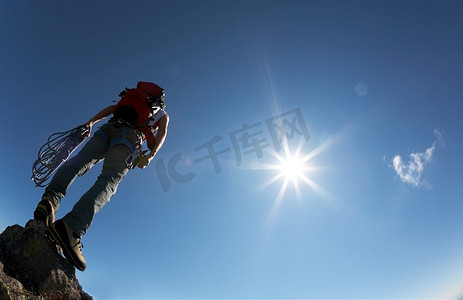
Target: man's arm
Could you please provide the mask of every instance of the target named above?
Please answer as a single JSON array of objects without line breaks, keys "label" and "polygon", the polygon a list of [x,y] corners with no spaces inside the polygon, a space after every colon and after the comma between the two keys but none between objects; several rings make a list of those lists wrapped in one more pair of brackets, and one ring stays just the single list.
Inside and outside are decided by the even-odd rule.
[{"label": "man's arm", "polygon": [[117,105],[111,105],[113,106],[109,106],[102,110],[93,117],[88,121],[84,124],[87,125],[89,128],[89,130],[85,137],[89,137],[91,133],[92,125],[114,113],[116,106]]},{"label": "man's arm", "polygon": [[153,146],[148,154],[141,157],[139,162],[137,167],[144,168],[149,164],[163,144],[167,133],[168,124],[169,120],[169,117],[166,113],[159,121],[159,126],[154,141]]}]

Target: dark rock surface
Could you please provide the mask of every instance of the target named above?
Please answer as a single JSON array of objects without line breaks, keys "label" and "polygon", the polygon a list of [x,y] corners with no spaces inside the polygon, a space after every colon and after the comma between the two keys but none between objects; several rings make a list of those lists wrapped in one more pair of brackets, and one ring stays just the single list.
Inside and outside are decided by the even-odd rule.
[{"label": "dark rock surface", "polygon": [[79,283],[76,276],[74,267],[70,264],[59,254],[60,249],[45,234],[45,225],[41,222],[34,220],[30,220],[24,228],[18,225],[9,226],[0,236],[0,299],[92,299],[92,297],[85,293]]}]

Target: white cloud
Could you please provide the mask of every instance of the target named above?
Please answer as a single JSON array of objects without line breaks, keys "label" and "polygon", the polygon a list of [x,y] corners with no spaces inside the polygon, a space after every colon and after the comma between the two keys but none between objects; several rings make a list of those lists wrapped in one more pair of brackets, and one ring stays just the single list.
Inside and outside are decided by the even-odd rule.
[{"label": "white cloud", "polygon": [[434,152],[436,148],[436,144],[440,141],[442,137],[442,133],[437,129],[434,130],[435,139],[431,146],[423,152],[411,153],[410,158],[408,162],[404,162],[400,155],[395,155],[392,161],[392,166],[402,181],[410,184],[417,187],[424,182],[429,189],[430,185],[427,181],[421,181],[421,177],[424,170],[426,164],[431,161]]}]

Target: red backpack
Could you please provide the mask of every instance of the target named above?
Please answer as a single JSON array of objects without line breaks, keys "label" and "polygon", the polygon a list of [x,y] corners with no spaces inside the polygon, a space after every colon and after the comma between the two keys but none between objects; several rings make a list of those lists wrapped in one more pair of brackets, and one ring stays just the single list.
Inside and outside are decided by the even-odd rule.
[{"label": "red backpack", "polygon": [[120,94],[121,98],[119,102],[117,103],[114,115],[117,119],[123,120],[129,123],[135,128],[142,132],[145,136],[149,145],[153,142],[154,136],[151,128],[146,127],[151,113],[152,113],[152,108],[151,103],[163,89],[154,83],[146,82],[138,82],[137,88],[127,89]]}]

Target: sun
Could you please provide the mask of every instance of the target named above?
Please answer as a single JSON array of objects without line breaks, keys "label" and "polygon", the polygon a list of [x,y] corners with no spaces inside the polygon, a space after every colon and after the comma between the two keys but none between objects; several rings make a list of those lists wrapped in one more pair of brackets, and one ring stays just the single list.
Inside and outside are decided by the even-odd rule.
[{"label": "sun", "polygon": [[315,173],[321,171],[320,167],[314,165],[313,159],[330,148],[333,143],[333,138],[326,141],[308,153],[304,153],[303,149],[304,143],[302,140],[297,147],[290,147],[286,140],[282,144],[281,153],[273,151],[269,152],[274,159],[272,163],[259,164],[254,166],[254,169],[270,171],[274,174],[262,184],[262,189],[274,184],[280,185],[271,210],[267,226],[270,230],[272,227],[284,198],[290,199],[294,197],[285,197],[290,187],[295,193],[295,199],[303,205],[304,200],[309,199],[307,187],[320,196],[328,203],[334,207],[338,206],[330,194],[322,187],[314,181]]},{"label": "sun", "polygon": [[314,174],[322,170],[313,163],[313,159],[330,148],[332,146],[334,139],[329,139],[308,153],[303,153],[304,141],[302,141],[295,147],[290,147],[288,141],[283,141],[282,146],[281,153],[273,151],[269,153],[274,157],[274,161],[271,163],[260,164],[254,168],[256,169],[272,171],[273,176],[263,183],[263,188],[279,183],[280,187],[276,196],[275,207],[277,210],[288,189],[292,186],[298,201],[303,201],[306,197],[302,194],[305,193],[302,187],[308,187],[323,198],[326,201],[333,204],[331,195],[313,180]]},{"label": "sun", "polygon": [[303,183],[313,187],[313,181],[309,178],[312,174],[309,174],[317,169],[312,166],[310,161],[313,156],[311,155],[303,155],[302,150],[302,144],[294,149],[290,149],[289,145],[286,142],[283,146],[283,153],[272,152],[271,154],[276,159],[273,163],[261,165],[261,169],[273,171],[274,175],[263,185],[267,186],[277,182],[282,182],[277,197],[278,201],[281,201],[289,186],[293,186],[299,199],[301,196],[300,184]]},{"label": "sun", "polygon": [[306,167],[305,162],[296,155],[289,155],[288,157],[282,158],[279,165],[276,165],[277,170],[278,169],[280,177],[282,177],[286,180],[291,181],[295,183],[304,176],[304,172],[308,170],[307,165]]}]

